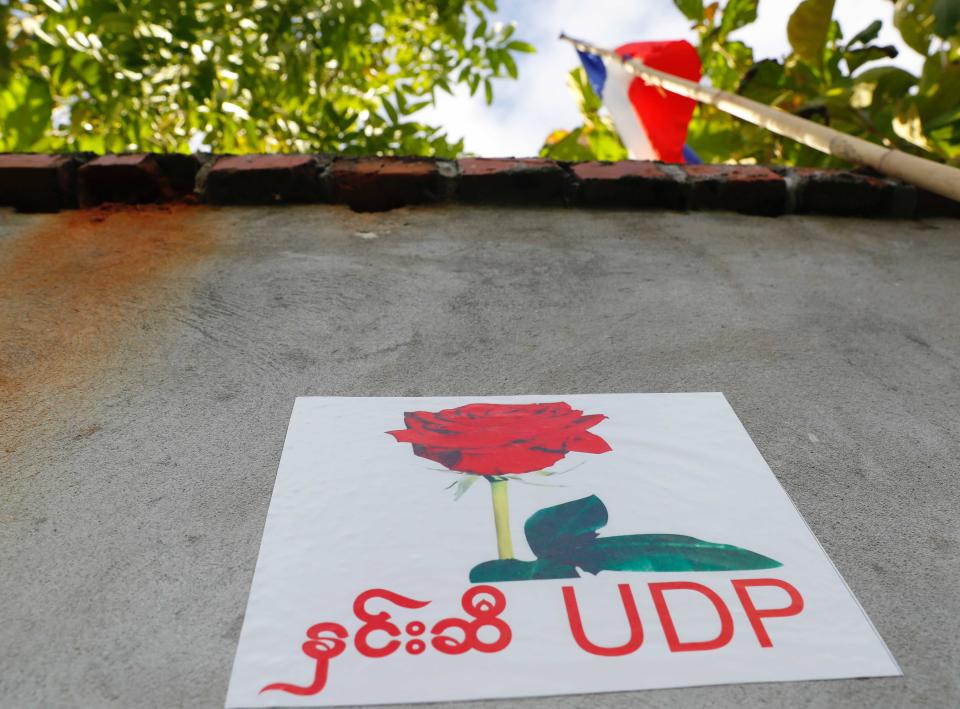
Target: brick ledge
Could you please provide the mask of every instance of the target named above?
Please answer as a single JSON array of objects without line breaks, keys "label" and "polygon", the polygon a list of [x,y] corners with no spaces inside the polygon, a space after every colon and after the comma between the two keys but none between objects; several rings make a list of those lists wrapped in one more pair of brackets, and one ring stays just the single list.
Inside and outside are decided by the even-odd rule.
[{"label": "brick ledge", "polygon": [[0,153],[0,205],[34,213],[109,203],[139,204],[195,199],[210,204],[344,203],[357,211],[380,211],[406,205],[445,202],[500,205],[559,206],[637,209],[720,210],[759,215],[812,214],[878,218],[960,217],[960,204],[914,187],[864,171],[731,165],[676,165],[642,161],[564,163],[542,158],[467,158],[448,160],[413,157],[348,157],[325,155],[166,155],[145,153],[97,156],[86,154],[49,155]]}]

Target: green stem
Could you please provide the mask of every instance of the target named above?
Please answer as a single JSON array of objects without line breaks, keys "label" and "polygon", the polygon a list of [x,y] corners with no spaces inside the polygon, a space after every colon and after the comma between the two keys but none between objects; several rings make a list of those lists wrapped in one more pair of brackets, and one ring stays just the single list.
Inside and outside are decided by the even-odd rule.
[{"label": "green stem", "polygon": [[507,489],[508,480],[498,479],[490,479],[491,491],[497,540],[498,555],[500,559],[510,559],[514,558],[509,521],[509,511]]}]

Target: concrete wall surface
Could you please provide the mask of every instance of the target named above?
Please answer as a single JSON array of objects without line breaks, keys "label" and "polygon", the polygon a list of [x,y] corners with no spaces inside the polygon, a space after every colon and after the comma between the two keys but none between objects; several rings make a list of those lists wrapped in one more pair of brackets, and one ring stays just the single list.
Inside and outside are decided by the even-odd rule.
[{"label": "concrete wall surface", "polygon": [[38,216],[0,212],[0,707],[222,707],[285,430],[295,396],[723,391],[905,670],[903,678],[747,685],[478,703],[481,707],[943,707],[960,705],[960,244],[960,222],[789,217],[446,206],[359,215],[337,206],[236,208],[165,206],[90,210]]}]

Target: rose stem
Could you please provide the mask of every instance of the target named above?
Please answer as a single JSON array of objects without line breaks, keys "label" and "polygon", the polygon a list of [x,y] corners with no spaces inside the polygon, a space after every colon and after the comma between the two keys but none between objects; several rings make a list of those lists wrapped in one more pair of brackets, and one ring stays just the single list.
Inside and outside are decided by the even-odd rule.
[{"label": "rose stem", "polygon": [[495,524],[497,539],[498,555],[500,559],[510,559],[514,558],[509,522],[509,511],[507,489],[508,480],[500,479],[490,479]]}]

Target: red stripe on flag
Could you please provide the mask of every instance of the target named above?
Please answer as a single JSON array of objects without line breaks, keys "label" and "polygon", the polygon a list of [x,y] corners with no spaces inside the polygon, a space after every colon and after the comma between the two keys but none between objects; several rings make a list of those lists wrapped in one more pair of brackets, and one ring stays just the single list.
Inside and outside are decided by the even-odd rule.
[{"label": "red stripe on flag", "polygon": [[[687,98],[650,85],[636,77],[629,87],[628,96],[647,134],[652,147],[662,162],[684,163],[682,152],[687,136],[688,128],[696,103],[693,99]],[[648,66],[699,83],[702,70],[699,56],[695,48],[687,41],[662,41],[658,42],[639,42],[622,45],[615,50],[622,57],[637,58]]]}]

